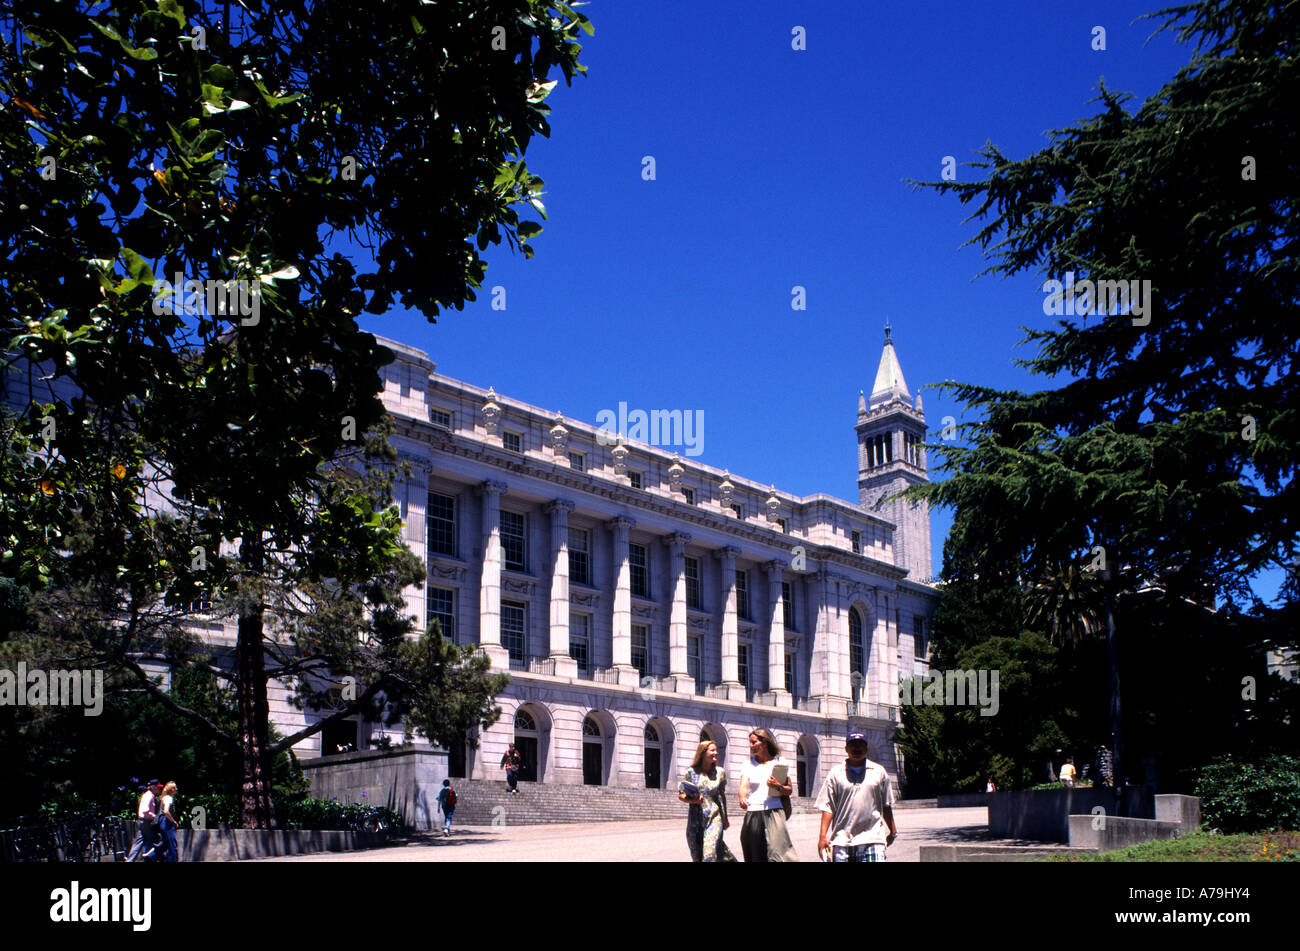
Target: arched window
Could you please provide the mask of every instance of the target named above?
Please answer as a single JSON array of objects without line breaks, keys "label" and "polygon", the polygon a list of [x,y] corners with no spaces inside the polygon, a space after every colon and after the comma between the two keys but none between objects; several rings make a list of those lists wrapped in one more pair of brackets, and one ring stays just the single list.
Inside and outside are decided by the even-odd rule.
[{"label": "arched window", "polygon": [[535,720],[527,711],[520,709],[515,716],[515,726],[516,730],[532,731],[535,732],[537,728]]},{"label": "arched window", "polygon": [[850,659],[850,671],[865,674],[863,634],[863,624],[861,616],[856,608],[851,608],[849,614],[849,637]]},{"label": "arched window", "polygon": [[582,728],[584,737],[588,737],[601,738],[601,733],[599,725],[593,717],[589,716],[584,719]]},{"label": "arched window", "polygon": [[659,735],[653,724],[647,723],[644,733],[645,740],[650,743],[659,743]]}]

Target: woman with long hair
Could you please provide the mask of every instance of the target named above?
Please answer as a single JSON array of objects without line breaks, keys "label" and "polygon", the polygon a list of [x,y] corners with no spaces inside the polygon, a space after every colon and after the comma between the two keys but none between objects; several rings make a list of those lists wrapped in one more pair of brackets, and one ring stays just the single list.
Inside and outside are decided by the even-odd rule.
[{"label": "woman with long hair", "polygon": [[174,801],[178,788],[176,782],[169,782],[164,786],[159,815],[159,819],[162,842],[162,861],[175,864],[178,860],[178,846],[177,839],[178,823],[173,812]]},{"label": "woman with long hair", "polygon": [[725,771],[718,763],[718,748],[715,742],[706,740],[700,742],[690,768],[686,771],[679,789],[678,798],[689,805],[687,831],[688,846],[694,862],[735,862],[735,858],[723,841],[723,831],[730,826],[726,811],[725,789],[726,781]]},{"label": "woman with long hair", "polygon": [[739,803],[745,814],[741,832],[742,851],[746,862],[797,862],[798,858],[788,832],[784,800],[792,794],[789,763],[779,758],[780,749],[770,731],[759,727],[749,734],[750,762],[742,774],[739,784]]}]

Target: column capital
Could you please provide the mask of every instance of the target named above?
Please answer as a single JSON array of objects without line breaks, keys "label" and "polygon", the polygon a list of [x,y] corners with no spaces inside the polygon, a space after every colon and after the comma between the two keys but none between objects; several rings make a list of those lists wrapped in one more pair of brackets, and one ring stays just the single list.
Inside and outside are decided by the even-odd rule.
[{"label": "column capital", "polygon": [[507,483],[497,480],[485,480],[479,488],[480,494],[486,495],[490,494],[505,495],[508,491],[508,487]]},{"label": "column capital", "polygon": [[677,553],[684,551],[685,545],[691,542],[692,538],[690,534],[682,532],[675,532],[664,536],[665,542]]},{"label": "column capital", "polygon": [[609,520],[605,523],[607,528],[611,530],[628,529],[635,527],[636,521],[629,516],[619,515]]},{"label": "column capital", "polygon": [[773,579],[783,580],[783,573],[788,564],[780,559],[774,559],[765,563],[764,567]]},{"label": "column capital", "polygon": [[728,545],[715,550],[714,554],[717,559],[722,560],[730,559],[734,561],[742,552],[740,548]]},{"label": "column capital", "polygon": [[575,508],[575,503],[567,499],[555,499],[544,507],[544,511],[548,514],[553,514],[559,512],[571,513]]}]

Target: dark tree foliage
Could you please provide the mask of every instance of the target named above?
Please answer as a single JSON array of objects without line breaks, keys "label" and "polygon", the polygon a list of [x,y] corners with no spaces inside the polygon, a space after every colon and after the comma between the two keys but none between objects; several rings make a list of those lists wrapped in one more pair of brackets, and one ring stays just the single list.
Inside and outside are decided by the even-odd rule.
[{"label": "dark tree foliage", "polygon": [[[519,216],[520,205],[541,212],[541,183],[522,158],[534,134],[548,135],[546,94],[581,70],[575,37],[590,24],[561,0],[396,0],[392,2],[133,0],[94,5],[62,0],[0,2],[0,350],[8,370],[5,389],[25,410],[3,421],[0,475],[0,572],[35,595],[78,606],[100,637],[93,654],[133,673],[141,687],[218,739],[228,734],[151,683],[141,663],[185,640],[176,634],[197,598],[219,604],[238,621],[232,685],[237,698],[245,825],[274,823],[269,789],[268,665],[306,676],[355,669],[353,656],[278,654],[270,627],[296,624],[306,608],[287,609],[298,593],[334,586],[369,636],[365,690],[336,716],[370,709],[401,692],[393,671],[405,634],[383,612],[420,573],[404,561],[398,517],[377,487],[360,482],[365,457],[392,460],[381,434],[380,370],[393,356],[356,325],[361,312],[383,313],[399,301],[429,316],[472,300],[487,267],[479,252],[502,241],[527,255],[540,226]],[[433,647],[415,660],[452,660]]]},{"label": "dark tree foliage", "polygon": [[[1112,682],[1112,742],[1126,732],[1141,754],[1206,757],[1149,727],[1157,707],[1163,729],[1172,728],[1178,706],[1196,708],[1218,745],[1236,728],[1262,728],[1257,710],[1241,698],[1243,678],[1261,675],[1264,648],[1294,642],[1297,488],[1294,477],[1300,449],[1300,377],[1295,370],[1300,328],[1300,219],[1296,208],[1300,138],[1294,103],[1300,100],[1300,3],[1208,0],[1151,14],[1194,50],[1191,61],[1133,112],[1124,96],[1102,86],[1098,115],[1050,133],[1050,145],[1024,159],[1011,159],[990,143],[973,165],[985,174],[975,181],[927,183],[971,206],[991,273],[1006,277],[1030,271],[1059,282],[1150,281],[1150,306],[1141,314],[1117,299],[1104,313],[1080,290],[1060,302],[1063,320],[1025,328],[1034,354],[1020,363],[1056,386],[1035,392],[1002,391],[969,383],[943,386],[973,412],[959,443],[933,446],[946,479],[915,490],[915,495],[954,509],[954,526],[945,548],[945,633],[958,645],[1020,630],[1019,620],[1064,644],[1107,631],[1116,655],[1106,662],[1111,676],[1127,670],[1129,721],[1120,729],[1117,683]],[[1151,646],[1174,634],[1189,612],[1204,635],[1182,646],[1194,663],[1219,669],[1214,689],[1151,689],[1161,667]],[[1277,567],[1292,572],[1279,606],[1261,605],[1250,593],[1249,578]],[[1026,315],[1054,309],[1037,294],[1025,303]]]}]

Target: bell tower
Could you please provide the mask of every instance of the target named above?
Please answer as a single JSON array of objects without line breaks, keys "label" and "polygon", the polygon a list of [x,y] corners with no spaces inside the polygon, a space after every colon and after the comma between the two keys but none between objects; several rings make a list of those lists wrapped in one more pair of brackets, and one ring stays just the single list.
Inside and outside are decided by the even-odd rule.
[{"label": "bell tower", "polygon": [[929,508],[926,503],[902,499],[887,501],[890,496],[911,486],[929,481],[923,445],[926,429],[920,394],[914,400],[907,387],[887,323],[882,353],[870,397],[860,393],[856,425],[859,473],[859,506],[892,522],[896,525],[893,543],[895,565],[907,570],[910,580],[928,581],[932,575]]}]

